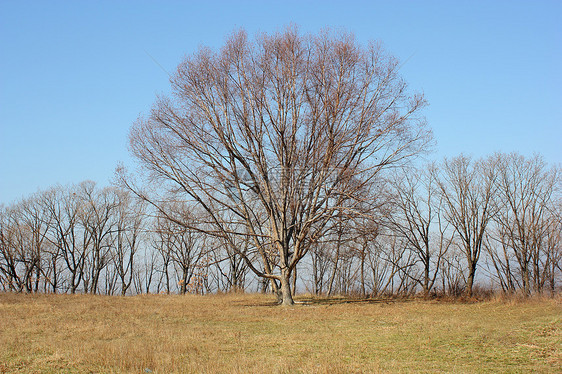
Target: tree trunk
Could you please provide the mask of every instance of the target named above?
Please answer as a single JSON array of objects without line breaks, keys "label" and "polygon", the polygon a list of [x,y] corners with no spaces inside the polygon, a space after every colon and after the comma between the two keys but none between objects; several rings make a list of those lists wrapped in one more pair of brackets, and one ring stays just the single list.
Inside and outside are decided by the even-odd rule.
[{"label": "tree trunk", "polygon": [[283,306],[291,306],[295,304],[292,297],[290,281],[290,273],[288,268],[283,268],[281,274],[281,294],[280,292],[281,304]]},{"label": "tree trunk", "polygon": [[423,288],[424,298],[428,299],[427,298],[429,297],[429,281],[430,283],[429,277],[430,279],[429,270],[429,261],[427,261],[425,266],[424,273],[424,279]]},{"label": "tree trunk", "polygon": [[361,281],[361,295],[362,297],[366,297],[366,291],[364,265],[364,255],[361,259],[361,275],[360,273]]},{"label": "tree trunk", "polygon": [[328,296],[332,296],[333,294],[333,286],[338,268],[339,256],[339,243],[338,245],[336,255],[334,263],[334,267],[331,275],[329,280],[328,291]]},{"label": "tree trunk", "polygon": [[475,268],[472,266],[470,266],[469,269],[469,273],[467,279],[467,287],[466,291],[467,297],[471,298],[473,295],[473,288],[475,272]]},{"label": "tree trunk", "polygon": [[292,284],[291,292],[293,297],[296,295],[297,271],[296,265],[293,271]]}]

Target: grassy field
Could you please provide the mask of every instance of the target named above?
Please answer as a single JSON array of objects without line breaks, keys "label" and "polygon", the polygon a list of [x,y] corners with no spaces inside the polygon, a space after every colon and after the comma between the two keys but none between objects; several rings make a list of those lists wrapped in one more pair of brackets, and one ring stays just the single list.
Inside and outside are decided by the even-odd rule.
[{"label": "grassy field", "polygon": [[485,372],[559,372],[562,368],[562,300],[494,301],[471,303],[426,301],[395,301],[346,302],[342,300],[300,299],[308,302],[288,308],[274,306],[270,297],[256,295],[174,296],[157,295],[126,297],[0,294],[0,373],[142,373],[205,372],[212,373],[281,372],[339,373],[358,372],[450,372],[454,373]]}]

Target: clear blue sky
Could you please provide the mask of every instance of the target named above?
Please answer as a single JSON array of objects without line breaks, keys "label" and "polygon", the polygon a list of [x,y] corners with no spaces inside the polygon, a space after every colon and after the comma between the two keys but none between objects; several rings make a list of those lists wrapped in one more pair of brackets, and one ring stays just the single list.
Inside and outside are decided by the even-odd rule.
[{"label": "clear blue sky", "polygon": [[252,34],[257,31],[275,31],[293,22],[304,31],[315,32],[324,27],[344,28],[354,33],[361,42],[376,39],[382,41],[390,52],[405,62],[401,72],[412,89],[424,92],[430,104],[425,114],[434,132],[438,147],[433,157],[454,156],[462,152],[478,157],[497,151],[518,151],[527,156],[539,151],[549,163],[562,163],[562,1],[220,1],[15,1],[0,0],[0,203],[6,204],[52,185],[74,183],[89,179],[107,185],[118,162],[132,164],[128,152],[128,130],[139,114],[148,111],[156,94],[169,91],[168,77],[158,64],[168,71],[173,71],[184,55],[192,53],[200,45],[221,46],[226,35],[235,28],[244,27]]}]

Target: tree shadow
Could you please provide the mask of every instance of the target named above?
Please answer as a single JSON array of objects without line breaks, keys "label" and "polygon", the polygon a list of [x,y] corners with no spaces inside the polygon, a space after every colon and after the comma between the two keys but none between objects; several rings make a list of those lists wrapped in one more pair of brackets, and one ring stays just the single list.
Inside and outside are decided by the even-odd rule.
[{"label": "tree shadow", "polygon": [[352,304],[390,304],[400,302],[409,302],[414,300],[410,298],[393,298],[385,297],[371,298],[349,297],[299,297],[294,301],[298,304],[309,305],[329,305]]},{"label": "tree shadow", "polygon": [[[396,298],[386,297],[370,298],[348,297],[337,296],[329,297],[303,296],[296,296],[294,299],[296,307],[301,306],[305,306],[326,305],[324,306],[347,304],[389,304],[409,302],[414,301],[414,298]],[[241,300],[234,302],[246,307],[279,307],[281,306],[273,297],[271,300],[265,301],[255,301],[249,302],[249,300]]]}]

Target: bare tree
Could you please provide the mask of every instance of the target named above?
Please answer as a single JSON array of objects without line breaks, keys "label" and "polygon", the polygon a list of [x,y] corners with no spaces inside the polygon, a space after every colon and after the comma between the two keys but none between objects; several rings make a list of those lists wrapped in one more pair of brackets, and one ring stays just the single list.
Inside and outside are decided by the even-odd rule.
[{"label": "bare tree", "polygon": [[414,252],[409,250],[409,245],[407,241],[400,236],[396,235],[390,231],[387,231],[383,250],[384,254],[383,259],[389,268],[387,282],[382,288],[383,292],[391,294],[402,295],[408,296],[414,293],[419,279],[419,273],[415,265],[415,256]]},{"label": "bare tree", "polygon": [[359,222],[362,224],[358,230],[358,238],[356,239],[357,247],[356,251],[359,259],[360,281],[360,293],[362,297],[366,297],[369,289],[373,290],[375,289],[374,285],[376,284],[375,279],[373,279],[373,285],[369,287],[368,282],[367,266],[369,265],[373,249],[377,241],[377,238],[380,234],[381,229],[379,225],[371,220],[364,220],[367,222]]},{"label": "bare tree", "polygon": [[98,292],[98,286],[100,278],[102,272],[110,262],[112,254],[112,235],[116,229],[115,211],[119,205],[116,190],[112,188],[97,189],[94,182],[83,182],[80,186],[81,199],[83,199],[83,209],[80,217],[81,223],[84,227],[85,233],[90,239],[91,245],[90,256],[86,258],[86,264],[89,268],[89,272],[84,272],[84,291],[94,294]]},{"label": "bare tree", "polygon": [[[330,276],[328,282],[327,294],[331,296],[335,293],[336,286],[335,285],[336,277],[340,272],[340,278],[342,277],[341,272],[342,262],[351,258],[351,254],[346,251],[347,246],[343,245],[351,238],[347,235],[349,234],[344,223],[343,215],[338,215],[333,217],[331,224],[331,227],[329,226],[330,231],[326,231],[327,234],[331,234],[332,238],[328,243],[329,244],[328,248],[331,259],[332,267]],[[340,286],[340,292],[342,291]]]},{"label": "bare tree", "polygon": [[[173,98],[158,98],[150,115],[137,121],[131,132],[131,147],[133,154],[140,162],[149,180],[158,184],[165,192],[158,197],[145,195],[127,180],[127,185],[155,205],[166,199],[191,200],[207,212],[210,218],[208,233],[222,237],[244,258],[249,268],[257,275],[280,283],[280,299],[285,306],[293,304],[290,281],[292,272],[310,248],[305,243],[320,236],[325,226],[339,210],[352,208],[360,190],[383,169],[418,153],[429,141],[430,135],[419,113],[425,102],[422,96],[408,94],[405,83],[398,75],[399,63],[374,43],[362,48],[349,34],[334,35],[329,33],[302,36],[292,27],[284,32],[272,35],[262,34],[251,42],[243,31],[233,34],[219,53],[204,48],[181,64],[172,79]],[[252,241],[253,251],[242,252],[237,249],[233,237],[246,236]]]},{"label": "bare tree", "polygon": [[546,234],[545,245],[544,278],[548,285],[551,296],[555,295],[558,286],[559,288],[560,281],[562,278],[562,198],[558,197],[557,207],[556,204],[552,210],[552,221]]},{"label": "bare tree", "polygon": [[145,251],[141,254],[141,258],[140,262],[134,269],[133,284],[136,294],[149,293],[153,291],[152,287],[157,266],[158,266],[157,262],[158,252],[152,247],[145,247]]},{"label": "bare tree", "polygon": [[167,222],[165,218],[161,217],[157,217],[154,223],[154,233],[152,243],[152,247],[158,255],[160,262],[160,267],[157,271],[159,275],[156,291],[161,293],[161,288],[165,286],[165,292],[169,294],[171,291],[171,279],[172,275],[170,274],[171,258],[170,246],[168,245],[171,233],[165,227]]},{"label": "bare tree", "polygon": [[322,240],[317,242],[309,252],[311,263],[311,280],[312,284],[310,288],[311,292],[315,295],[321,295],[326,292],[328,284],[328,276],[331,266],[332,261],[329,249],[332,246],[330,241]]},{"label": "bare tree", "polygon": [[239,252],[248,253],[252,244],[246,239],[249,237],[239,237],[235,248],[240,248],[240,251],[233,251],[229,245],[220,238],[216,238],[211,245],[213,247],[209,254],[213,259],[212,263],[215,270],[217,284],[217,288],[226,292],[232,291],[236,292],[245,290],[246,279],[249,269],[244,260],[239,254]]},{"label": "bare tree", "polygon": [[116,222],[115,231],[112,233],[114,237],[112,241],[114,248],[113,264],[121,285],[121,294],[125,295],[133,282],[135,258],[141,241],[141,235],[143,231],[144,205],[142,201],[137,200],[130,194],[124,191],[119,191],[118,196],[119,201],[116,213]]},{"label": "bare tree", "polygon": [[[392,255],[397,252],[391,250],[397,247],[392,244],[396,243],[396,236],[392,236],[384,235],[379,232],[375,239],[369,241],[368,262],[370,273],[371,285],[371,289],[370,293],[372,297],[383,294],[388,293],[395,276],[400,270],[400,266],[398,265],[396,260],[392,259]],[[401,257],[403,253],[398,256]]]},{"label": "bare tree", "polygon": [[393,205],[395,210],[388,216],[391,232],[404,238],[409,248],[421,264],[422,276],[417,280],[421,287],[426,298],[435,284],[443,257],[451,245],[452,240],[447,233],[447,226],[442,217],[442,201],[436,188],[434,165],[430,165],[427,170],[416,170],[412,168],[398,171],[393,180]]},{"label": "bare tree", "polygon": [[16,214],[12,208],[6,208],[2,207],[0,214],[0,252],[1,258],[0,265],[0,269],[3,275],[3,288],[12,291],[21,291],[24,289],[25,277],[20,276],[20,269],[17,241],[17,221],[14,216]]},{"label": "bare tree", "polygon": [[467,281],[466,268],[462,263],[464,249],[459,251],[455,246],[447,252],[443,258],[441,281],[442,281],[442,291],[446,294],[457,297],[462,295],[466,290]]},{"label": "bare tree", "polygon": [[7,210],[2,226],[4,227],[4,243],[2,247],[4,263],[2,267],[8,276],[9,281],[15,285],[16,291],[37,292],[43,279],[44,271],[43,266],[46,253],[46,234],[48,227],[48,218],[43,207],[40,203],[39,193],[21,201]]},{"label": "bare tree", "polygon": [[498,213],[495,220],[497,227],[495,239],[502,251],[492,250],[491,257],[503,288],[510,291],[518,287],[528,296],[531,292],[542,292],[547,282],[554,283],[550,275],[554,275],[555,264],[559,259],[557,249],[560,244],[557,239],[561,230],[556,206],[560,191],[560,171],[556,168],[549,168],[541,157],[537,156],[529,159],[517,154],[506,154],[495,155],[498,164],[497,193],[496,203]]},{"label": "bare tree", "polygon": [[48,239],[54,247],[58,249],[64,262],[65,271],[70,272],[69,277],[66,281],[71,294],[77,292],[84,278],[85,262],[90,250],[91,237],[80,224],[80,217],[83,215],[86,208],[78,188],[74,186],[68,188],[56,187],[51,189],[44,194],[43,203],[49,213],[51,222],[49,229]]},{"label": "bare tree", "polygon": [[441,193],[446,218],[456,232],[467,262],[467,279],[466,290],[467,296],[471,297],[478,263],[485,239],[488,226],[495,213],[492,201],[495,186],[496,174],[495,160],[491,158],[474,162],[469,157],[461,156],[449,160],[445,160],[442,166],[442,172],[437,178],[438,186]]},{"label": "bare tree", "polygon": [[[167,292],[170,292],[170,281],[173,274],[170,274],[170,267],[174,267],[180,294],[197,291],[201,294],[205,285],[203,281],[208,271],[211,255],[214,249],[209,236],[204,234],[204,229],[197,225],[199,218],[196,208],[174,203],[175,207],[170,210],[176,213],[173,219],[163,216],[157,217],[157,225],[155,234],[157,235],[157,246],[164,264],[162,273],[165,277]],[[191,228],[184,224],[180,224],[176,222],[190,222],[190,227],[197,227],[197,229]]]}]

